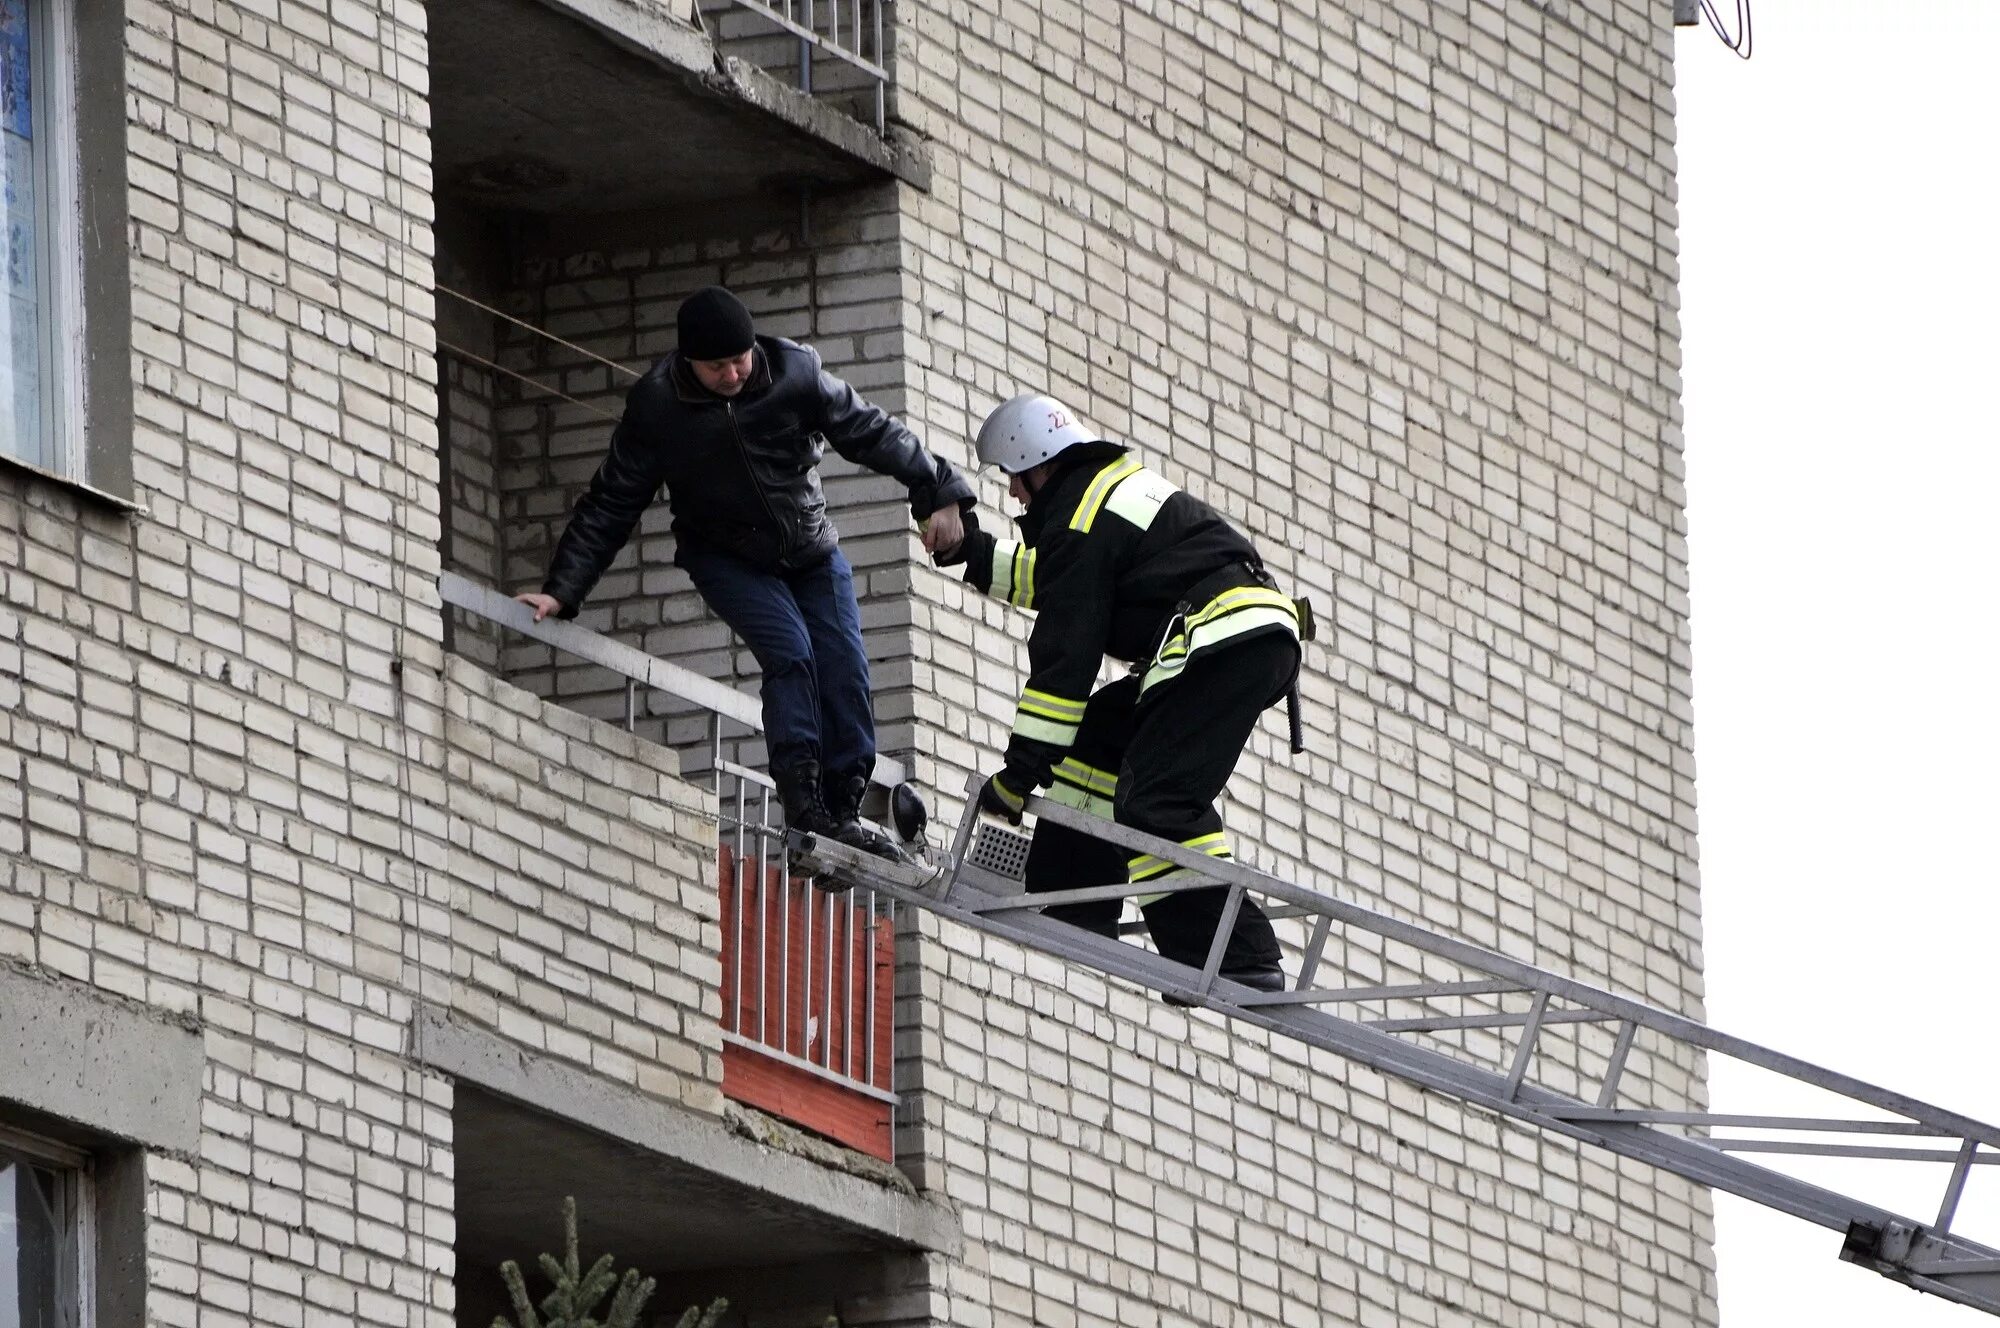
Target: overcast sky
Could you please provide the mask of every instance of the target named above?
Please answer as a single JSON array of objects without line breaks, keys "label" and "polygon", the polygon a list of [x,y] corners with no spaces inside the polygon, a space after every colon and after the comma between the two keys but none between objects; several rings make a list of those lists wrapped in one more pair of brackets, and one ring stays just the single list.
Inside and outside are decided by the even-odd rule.
[{"label": "overcast sky", "polygon": [[[1994,390],[2000,376],[2000,3],[1995,0],[1755,0],[1755,56],[1739,62],[1707,28],[1680,30],[1677,91],[1696,754],[1710,1024],[1989,1122],[2000,1122],[2000,1035],[1994,1021],[2000,935],[2000,689],[1993,649],[2000,610],[2000,434]],[[1838,1262],[1839,1235],[1726,1197],[1717,1201],[1723,1328],[1972,1328],[1995,1320]],[[1848,1163],[1806,1174],[1929,1223],[1936,1214],[1947,1172],[1916,1164]],[[1958,1228],[2000,1246],[2000,1166],[1976,1168]],[[1712,1074],[1718,1110],[1766,1110],[1773,1100],[1721,1063]]]}]

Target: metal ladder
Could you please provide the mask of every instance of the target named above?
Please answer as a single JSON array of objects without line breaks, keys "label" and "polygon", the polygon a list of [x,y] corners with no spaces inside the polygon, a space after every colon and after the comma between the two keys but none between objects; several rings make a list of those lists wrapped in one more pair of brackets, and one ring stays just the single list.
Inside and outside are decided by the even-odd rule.
[{"label": "metal ladder", "polygon": [[[1840,1257],[1918,1289],[2000,1316],[2000,1252],[1956,1234],[1951,1228],[1970,1169],[2000,1161],[2000,1129],[1727,1035],[1688,1019],[1288,882],[1232,861],[1215,859],[1035,796],[1027,806],[1039,818],[1192,868],[1200,878],[1029,894],[1021,886],[1029,838],[979,815],[975,778],[951,848],[922,865],[895,864],[810,835],[789,837],[796,869],[858,886],[1197,1006],[1286,1035],[1471,1104],[1584,1141],[1843,1233]],[[1656,1110],[1618,1105],[1628,1060],[1643,1036],[1646,1051],[1694,1059],[1701,1051],[1722,1054],[1876,1111],[1878,1118],[1859,1119]],[[1204,970],[1198,970],[1043,916],[1039,910],[1054,904],[1155,894],[1218,884],[1230,892]],[[1950,1168],[1936,1219],[1926,1224],[1747,1161],[1736,1154],[1757,1152],[1938,1162]],[[1224,944],[1246,894],[1259,897],[1273,918],[1302,918],[1310,929],[1297,975],[1282,993],[1260,993],[1219,978]],[[1425,957],[1416,967],[1449,967],[1453,977],[1341,987],[1318,982],[1335,924],[1348,935],[1366,931]],[[1537,1062],[1552,1062],[1559,1028],[1577,1033],[1569,1078],[1596,1083],[1594,1101],[1538,1080]],[[1372,1018],[1335,1011],[1370,1004],[1411,1006],[1416,1014]],[[1794,1137],[1718,1137],[1714,1130],[1790,1131]],[[1517,1030],[1512,1046],[1473,1031]],[[1452,1037],[1500,1048],[1484,1057]],[[1583,1046],[1586,1029],[1609,1048],[1601,1052]]]}]

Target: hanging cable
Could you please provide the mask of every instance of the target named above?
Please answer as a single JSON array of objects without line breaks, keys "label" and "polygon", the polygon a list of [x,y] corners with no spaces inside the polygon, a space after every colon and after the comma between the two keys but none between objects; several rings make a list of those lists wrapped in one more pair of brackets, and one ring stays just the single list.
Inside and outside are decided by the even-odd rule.
[{"label": "hanging cable", "polygon": [[1733,38],[1722,22],[1713,0],[1700,0],[1702,13],[1725,46],[1747,61],[1752,53],[1751,0],[1736,0],[1737,20],[1737,35]]},{"label": "hanging cable", "polygon": [[469,295],[438,283],[436,289],[473,307],[495,316],[635,379],[642,377],[642,373],[561,338],[546,330],[484,303]]},{"label": "hanging cable", "polygon": [[619,419],[618,415],[569,395],[556,388],[439,338],[436,345],[467,361],[495,371],[533,387],[550,396],[555,397],[616,423]]}]

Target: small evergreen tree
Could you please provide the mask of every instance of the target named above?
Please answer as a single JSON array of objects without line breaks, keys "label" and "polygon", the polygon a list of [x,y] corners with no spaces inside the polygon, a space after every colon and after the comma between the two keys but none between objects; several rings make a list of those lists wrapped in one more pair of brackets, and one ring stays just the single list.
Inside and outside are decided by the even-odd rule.
[{"label": "small evergreen tree", "polygon": [[[636,1269],[627,1270],[621,1278],[614,1278],[612,1255],[601,1255],[586,1273],[581,1270],[574,1198],[566,1196],[563,1203],[565,1250],[562,1262],[545,1253],[539,1256],[540,1266],[554,1287],[542,1300],[538,1317],[519,1267],[512,1259],[502,1264],[501,1273],[507,1283],[521,1328],[636,1328],[639,1312],[656,1287],[653,1279],[641,1279]],[[616,1292],[606,1317],[600,1320],[590,1316],[616,1281]],[[504,1316],[496,1317],[493,1328],[514,1328]],[[705,1320],[701,1328],[712,1328],[713,1320]]]},{"label": "small evergreen tree", "polygon": [[682,1315],[675,1328],[715,1328],[730,1303],[724,1298],[717,1298],[704,1310],[698,1306],[690,1306]]},{"label": "small evergreen tree", "polygon": [[[580,1267],[574,1196],[566,1196],[563,1204],[565,1248],[562,1262],[545,1253],[539,1256],[539,1265],[554,1286],[538,1308],[532,1304],[520,1267],[510,1259],[500,1267],[512,1298],[520,1328],[636,1328],[639,1312],[656,1288],[654,1278],[640,1279],[637,1269],[627,1270],[617,1282],[617,1291],[605,1319],[589,1317],[613,1283],[612,1255],[601,1255],[586,1274]],[[730,1302],[718,1297],[705,1308],[691,1305],[681,1316],[675,1328],[716,1328]],[[516,1328],[503,1316],[497,1316],[491,1328]],[[838,1316],[828,1316],[822,1328],[840,1328]]]}]

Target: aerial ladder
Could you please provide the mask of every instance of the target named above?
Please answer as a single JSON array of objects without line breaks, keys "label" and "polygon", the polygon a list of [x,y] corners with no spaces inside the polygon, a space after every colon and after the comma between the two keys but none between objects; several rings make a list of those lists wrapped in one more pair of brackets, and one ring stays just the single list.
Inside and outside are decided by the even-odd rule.
[{"label": "aerial ladder", "polygon": [[[795,871],[830,878],[825,884],[861,887],[981,931],[1155,991],[1170,1000],[1279,1033],[1490,1111],[1577,1139],[1842,1233],[1840,1257],[1926,1292],[2000,1316],[2000,1253],[1952,1229],[1971,1168],[2000,1161],[2000,1129],[1713,1030],[1701,1023],[1236,863],[1214,858],[1037,796],[1026,809],[1040,818],[1180,864],[1198,874],[1173,881],[1027,893],[1022,885],[1029,838],[980,814],[974,778],[950,848],[911,862],[889,861],[795,831],[787,839]],[[1620,1104],[1634,1048],[1660,1056],[1721,1054],[1868,1109],[1866,1118],[1660,1110]],[[1042,915],[1048,906],[1216,885],[1229,891],[1203,970]],[[1930,1161],[1949,1167],[1936,1217],[1921,1222],[1747,1160],[1748,1153]],[[1244,898],[1255,896],[1275,920],[1297,918],[1306,935],[1296,976],[1281,993],[1253,991],[1219,976],[1224,946]],[[1325,955],[1335,929],[1372,934],[1423,956],[1424,979],[1341,987]],[[1610,1044],[1589,1099],[1548,1081],[1577,1087],[1584,1058],[1554,1074],[1536,1074],[1555,1028],[1596,1025]],[[1472,1047],[1471,1030],[1512,1032],[1511,1052]],[[1367,1018],[1362,1007],[1391,1005],[1413,1013]]]},{"label": "aerial ladder", "polygon": [[[1953,1226],[1972,1167],[2000,1163],[2000,1128],[1710,1029],[1693,1020],[1228,860],[1214,858],[1038,796],[1027,799],[1028,814],[1190,868],[1189,878],[1028,893],[1023,882],[1029,838],[980,814],[974,776],[952,842],[941,851],[924,844],[922,805],[907,784],[892,788],[890,806],[902,838],[922,844],[921,857],[899,862],[868,855],[833,841],[790,832],[785,838],[792,872],[855,887],[1151,990],[1169,999],[1276,1032],[1477,1107],[1606,1149],[1841,1233],[1840,1257],[1926,1292],[2000,1316],[2000,1252],[1957,1233]],[[534,622],[527,609],[496,590],[447,572],[438,583],[444,602],[627,678],[626,727],[634,721],[638,688],[663,691],[712,713],[715,764],[720,769],[724,717],[752,732],[762,728],[756,705],[732,688],[569,622]],[[1634,1053],[1690,1063],[1707,1052],[1760,1068],[1778,1091],[1815,1090],[1874,1113],[1866,1118],[1664,1110],[1635,1105],[1626,1072]],[[1041,915],[1049,905],[1158,894],[1213,885],[1229,890],[1203,970]],[[1740,1154],[1783,1154],[1938,1163],[1948,1174],[1935,1218],[1927,1223],[1749,1161]],[[1219,976],[1223,949],[1244,897],[1256,896],[1274,922],[1294,918],[1304,937],[1296,975],[1283,992],[1256,992]],[[1338,928],[1408,954],[1412,980],[1340,987],[1326,954]],[[1564,1063],[1550,1044],[1561,1029],[1597,1029],[1604,1050]],[[876,782],[898,786],[901,769],[878,761]],[[1588,1062],[1595,1094],[1578,1096]],[[756,780],[756,772],[727,764],[730,773]],[[1370,1017],[1363,1006],[1400,1011]]]}]

